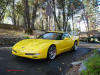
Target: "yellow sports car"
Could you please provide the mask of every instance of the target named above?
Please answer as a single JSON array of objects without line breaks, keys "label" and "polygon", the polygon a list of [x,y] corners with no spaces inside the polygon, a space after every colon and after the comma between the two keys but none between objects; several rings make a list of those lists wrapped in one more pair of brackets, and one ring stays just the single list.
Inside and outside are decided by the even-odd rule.
[{"label": "yellow sports car", "polygon": [[77,50],[79,43],[79,37],[73,36],[72,36],[66,32],[60,32],[54,31],[56,32],[47,32],[42,35],[36,39],[27,39],[20,41],[13,46],[12,49],[12,54],[15,55],[22,57],[24,57],[34,59],[43,59],[47,58],[53,60],[51,59],[55,59],[56,55],[60,54],[67,51],[73,50]]}]

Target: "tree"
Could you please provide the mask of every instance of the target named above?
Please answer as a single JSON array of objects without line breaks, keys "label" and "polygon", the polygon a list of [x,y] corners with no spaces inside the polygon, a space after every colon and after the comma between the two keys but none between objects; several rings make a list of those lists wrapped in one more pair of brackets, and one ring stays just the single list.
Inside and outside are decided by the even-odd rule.
[{"label": "tree", "polygon": [[[95,17],[95,12],[96,0],[85,0],[83,1],[84,7],[83,6],[84,10],[84,16],[87,23],[87,28],[88,32],[90,31],[90,28],[92,24],[91,25],[92,21],[94,22],[96,18]],[[88,33],[88,37],[90,37],[90,34]],[[95,24],[94,23],[94,25],[95,25]],[[94,29],[94,28],[93,27],[93,29]]]},{"label": "tree", "polygon": [[68,23],[67,32],[69,32],[70,34],[71,30],[70,23]]},{"label": "tree", "polygon": [[12,17],[14,18],[12,18],[14,26],[15,24],[16,26],[16,22],[15,13],[15,0],[12,0],[12,9],[13,7],[12,13]]},{"label": "tree", "polygon": [[[35,21],[35,20],[37,16],[37,14],[36,14],[39,9],[41,9],[42,6],[45,1],[46,0],[33,0],[35,1],[31,0],[28,2],[30,3],[30,7],[32,7],[32,11],[31,20],[31,27],[34,31],[35,29],[35,23],[34,25]],[[42,13],[42,12],[41,11],[41,13]]]},{"label": "tree", "polygon": [[34,21],[35,23],[36,14],[38,7],[38,0],[35,1],[37,2],[33,3],[33,7],[32,16],[32,24],[31,22],[32,25],[31,26],[33,27],[31,28],[35,30]]},{"label": "tree", "polygon": [[66,28],[65,27],[65,22],[66,24],[65,20],[66,22],[65,10],[65,0],[62,1],[63,15],[63,30],[64,32]]},{"label": "tree", "polygon": [[0,22],[1,24],[3,20],[5,15],[6,8],[10,3],[11,5],[11,0],[4,0],[0,1]]},{"label": "tree", "polygon": [[23,24],[24,26],[26,23],[24,25],[23,22],[24,10],[24,6],[21,1],[17,1],[19,2],[16,2],[15,9],[16,22],[16,25],[19,26]]},{"label": "tree", "polygon": [[[74,22],[73,24],[74,17],[73,19],[74,14],[78,12],[80,10],[82,9],[80,8],[82,4],[83,5],[81,1],[79,0],[58,0],[59,8],[63,10],[63,30],[66,31],[68,30],[66,30],[68,26],[67,23],[68,25],[68,21],[71,17],[73,25],[73,31],[74,29]],[[66,11],[65,12],[65,10],[66,10]]]},{"label": "tree", "polygon": [[[46,3],[47,0],[21,0],[16,2],[15,0],[11,0],[13,1],[10,3],[13,3],[9,5],[10,7],[10,10],[7,11],[9,11],[12,13],[9,13],[11,18],[13,19],[13,23],[16,25],[22,25],[20,24],[24,23],[23,25],[26,33],[32,33],[32,30],[34,30],[38,27],[40,27],[44,29],[46,29],[46,27],[49,29],[47,26],[46,22],[47,18],[46,18],[47,16],[45,10],[46,12],[46,5],[47,1]],[[68,28],[66,27],[70,27],[68,25],[69,18],[70,19],[72,18],[74,21],[73,17],[75,13],[79,10],[80,10],[79,8],[81,4],[81,3],[80,0],[57,0],[57,2],[54,1],[56,0],[50,0],[52,1],[51,4],[53,10],[53,14],[55,22],[54,23],[55,27],[59,27],[56,29],[59,30],[67,31]],[[42,21],[37,22],[41,24],[36,24],[37,19],[40,17],[42,16],[42,19],[41,19]],[[59,12],[57,17],[56,10],[56,8],[58,10],[62,10],[60,11]],[[42,11],[40,10],[44,10],[44,14]],[[43,16],[44,16],[46,17],[43,18]],[[13,10],[11,10],[12,9],[13,7]],[[80,4],[78,4],[79,2]],[[20,21],[21,19],[21,23]],[[75,2],[76,1],[78,2]],[[44,25],[46,26],[43,26]]]},{"label": "tree", "polygon": [[56,14],[56,10],[54,9],[56,9],[55,5],[56,7],[55,0],[53,0],[53,5],[54,11],[53,9],[54,20],[55,20],[57,24],[58,30],[61,30],[60,24],[57,18]]},{"label": "tree", "polygon": [[28,0],[23,0],[24,6],[24,22],[26,23],[24,23],[26,27],[26,28],[25,32],[29,34],[32,34],[32,29],[30,25],[30,20],[29,9]]}]

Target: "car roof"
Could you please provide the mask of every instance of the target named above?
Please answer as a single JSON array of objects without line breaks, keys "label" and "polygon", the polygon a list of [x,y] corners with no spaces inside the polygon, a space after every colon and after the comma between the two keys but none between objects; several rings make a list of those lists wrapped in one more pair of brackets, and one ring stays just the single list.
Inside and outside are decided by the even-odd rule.
[{"label": "car roof", "polygon": [[64,33],[66,32],[60,31],[49,31],[47,32],[58,33]]}]

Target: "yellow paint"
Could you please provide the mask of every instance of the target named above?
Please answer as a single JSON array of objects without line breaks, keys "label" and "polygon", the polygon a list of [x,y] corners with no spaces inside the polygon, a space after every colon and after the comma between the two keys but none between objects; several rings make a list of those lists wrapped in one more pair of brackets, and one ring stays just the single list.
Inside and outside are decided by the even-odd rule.
[{"label": "yellow paint", "polygon": [[[77,40],[79,44],[79,38],[77,37],[72,36],[69,38],[67,38],[63,40],[55,40],[41,39],[27,39],[20,41],[13,46],[12,49],[12,54],[22,57],[24,57],[34,59],[43,59],[47,58],[48,49],[53,43],[56,47],[57,55],[67,51],[71,50],[72,46],[73,47],[75,40]],[[25,53],[33,53],[34,55],[25,55]],[[36,54],[41,54],[39,55],[35,55]]]}]

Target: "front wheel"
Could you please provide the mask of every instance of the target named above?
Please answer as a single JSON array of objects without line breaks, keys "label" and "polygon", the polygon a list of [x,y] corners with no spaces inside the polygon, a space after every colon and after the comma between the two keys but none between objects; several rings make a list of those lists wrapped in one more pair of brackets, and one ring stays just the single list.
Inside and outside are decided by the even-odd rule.
[{"label": "front wheel", "polygon": [[77,42],[75,42],[73,47],[72,50],[75,51],[78,49],[78,45]]},{"label": "front wheel", "polygon": [[52,60],[55,59],[56,55],[56,47],[53,45],[49,47],[51,48],[48,49],[48,56],[47,54],[48,58],[48,59]]}]

